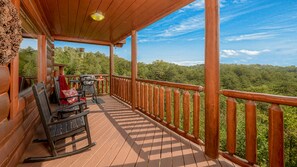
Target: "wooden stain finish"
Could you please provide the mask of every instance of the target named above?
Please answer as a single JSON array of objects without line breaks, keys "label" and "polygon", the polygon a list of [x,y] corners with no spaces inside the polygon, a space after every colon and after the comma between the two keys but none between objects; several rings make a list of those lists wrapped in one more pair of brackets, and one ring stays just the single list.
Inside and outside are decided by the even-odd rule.
[{"label": "wooden stain finish", "polygon": [[149,94],[149,113],[152,114],[153,112],[153,85],[149,85],[149,89],[148,92],[149,90],[148,96]]},{"label": "wooden stain finish", "polygon": [[227,150],[231,155],[235,154],[236,150],[236,129],[237,125],[236,116],[236,100],[233,98],[228,98],[227,101]]},{"label": "wooden stain finish", "polygon": [[260,93],[248,92],[243,91],[227,90],[220,90],[221,94],[226,95],[224,96],[230,97],[242,99],[249,100],[265,102],[269,103],[286,105],[290,106],[297,107],[297,97],[283,96]]},{"label": "wooden stain finish", "polygon": [[46,83],[46,78],[47,74],[45,70],[46,70],[47,66],[47,59],[46,54],[47,56],[46,45],[47,45],[46,36],[44,35],[38,35],[38,58],[37,62],[38,70],[38,82],[42,82]]},{"label": "wooden stain finish", "polygon": [[159,116],[159,90],[158,86],[154,86],[154,99],[153,97],[154,106],[153,104],[154,110],[153,108],[154,112],[153,112],[156,118],[157,117]]},{"label": "wooden stain finish", "polygon": [[199,126],[200,122],[199,118],[200,114],[200,96],[199,92],[195,92],[193,95],[193,134],[196,139],[199,139]]},{"label": "wooden stain finish", "polygon": [[148,104],[149,96],[148,94],[149,86],[150,85],[146,84],[144,86],[144,110],[145,112],[149,112],[149,104],[148,106],[149,102]]},{"label": "wooden stain finish", "polygon": [[140,105],[142,110],[144,110],[145,106],[144,108],[144,83],[141,83],[141,93],[140,94],[141,98],[141,102],[140,100],[141,104],[142,105]]},{"label": "wooden stain finish", "polygon": [[164,81],[150,80],[145,79],[141,79],[137,78],[136,80],[140,82],[150,83],[150,84],[169,87],[180,89],[191,90],[200,92],[204,90],[205,89],[201,86],[192,85],[186,84],[177,83]]},{"label": "wooden stain finish", "polygon": [[254,101],[248,100],[245,105],[245,112],[246,130],[246,159],[247,159],[249,163],[254,164],[256,163],[257,155],[257,137],[256,118],[256,105]]},{"label": "wooden stain finish", "polygon": [[164,120],[164,91],[165,91],[164,87],[160,87],[159,92],[159,116],[161,120]]},{"label": "wooden stain finish", "polygon": [[219,142],[219,88],[220,90],[219,71],[219,0],[206,0],[205,3],[205,151],[206,155],[212,158],[218,158]]},{"label": "wooden stain finish", "polygon": [[166,88],[166,120],[167,124],[171,124],[172,119],[171,114],[172,116],[171,111],[171,90],[170,88]]},{"label": "wooden stain finish", "polygon": [[175,89],[174,94],[174,124],[175,128],[180,128],[180,93],[178,89]]},{"label": "wooden stain finish", "polygon": [[276,104],[272,104],[270,108],[269,109],[269,166],[272,167],[281,167],[285,166],[284,161],[284,127],[283,116],[283,112],[280,107]]},{"label": "wooden stain finish", "polygon": [[185,133],[188,133],[190,128],[190,95],[188,91],[185,91],[183,95],[183,108],[184,120],[183,124]]},{"label": "wooden stain finish", "polygon": [[109,68],[110,74],[109,72],[110,84],[109,88],[110,94],[111,95],[113,95],[114,91],[113,93],[114,89],[113,77],[114,69],[114,46],[111,44],[109,47],[109,54],[110,52],[109,61]]},{"label": "wooden stain finish", "polygon": [[137,69],[137,33],[134,29],[132,32],[131,41],[131,73],[131,96],[132,110],[134,111],[136,107],[136,101],[137,91],[136,87]]}]

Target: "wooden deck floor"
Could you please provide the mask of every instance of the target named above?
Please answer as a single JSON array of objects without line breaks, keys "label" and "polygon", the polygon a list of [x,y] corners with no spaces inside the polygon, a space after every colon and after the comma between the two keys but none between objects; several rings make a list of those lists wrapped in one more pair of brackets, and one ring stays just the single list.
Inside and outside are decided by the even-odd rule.
[{"label": "wooden deck floor", "polygon": [[[97,144],[89,150],[82,153],[67,157],[50,161],[41,162],[37,163],[23,164],[22,161],[25,157],[46,155],[49,154],[44,144],[38,143],[31,143],[26,150],[20,163],[19,166],[26,167],[30,166],[39,167],[37,166],[50,167],[59,166],[64,167],[68,166],[79,167],[111,166],[115,167],[120,166],[165,166],[163,167],[173,166],[236,166],[221,157],[216,160],[212,160],[206,157],[203,151],[204,148],[189,141],[179,136],[151,120],[139,112],[134,112],[127,106],[115,99],[109,96],[104,96],[100,98],[100,105],[89,103],[91,113],[88,116],[91,132],[92,140]],[[43,135],[42,128],[40,125],[35,137],[39,137]],[[84,144],[82,141],[77,147]]]}]

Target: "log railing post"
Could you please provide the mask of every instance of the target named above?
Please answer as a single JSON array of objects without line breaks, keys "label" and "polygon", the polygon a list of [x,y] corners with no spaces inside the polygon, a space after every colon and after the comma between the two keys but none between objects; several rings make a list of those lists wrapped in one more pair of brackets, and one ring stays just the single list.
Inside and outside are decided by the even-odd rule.
[{"label": "log railing post", "polygon": [[199,116],[200,112],[200,94],[197,92],[195,92],[193,96],[193,118],[194,116],[193,121],[193,134],[196,139],[199,139],[199,133],[200,115]]},{"label": "log railing post", "polygon": [[219,0],[205,0],[205,151],[206,155],[212,158],[218,158],[219,140],[219,91],[220,87],[219,76]]},{"label": "log railing post", "polygon": [[236,100],[233,98],[228,98],[227,101],[227,150],[231,155],[235,154],[236,150],[236,122]]},{"label": "log railing post", "polygon": [[257,137],[256,118],[256,104],[254,101],[248,100],[245,105],[245,111],[246,129],[246,159],[250,164],[254,164],[256,163],[257,155]]},{"label": "log railing post", "polygon": [[137,33],[134,29],[132,32],[132,38],[131,43],[132,41],[131,48],[132,46],[131,50],[132,54],[131,55],[131,92],[128,93],[131,93],[131,98],[132,110],[134,111],[136,107],[136,95],[137,91],[136,87],[137,69]]},{"label": "log railing post", "polygon": [[279,106],[280,105],[272,104],[270,108],[269,109],[269,166],[272,167],[281,167],[285,166],[284,163],[284,129],[283,116],[283,112]]}]

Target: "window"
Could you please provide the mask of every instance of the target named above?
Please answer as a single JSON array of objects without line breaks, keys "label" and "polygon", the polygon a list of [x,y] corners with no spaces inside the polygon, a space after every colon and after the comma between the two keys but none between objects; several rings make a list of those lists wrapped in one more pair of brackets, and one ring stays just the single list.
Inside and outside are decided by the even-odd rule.
[{"label": "window", "polygon": [[37,59],[38,54],[37,49],[37,39],[29,38],[24,38],[21,44],[21,47],[19,53],[19,92],[25,90],[30,87],[35,83],[37,83],[37,76],[38,72]]}]

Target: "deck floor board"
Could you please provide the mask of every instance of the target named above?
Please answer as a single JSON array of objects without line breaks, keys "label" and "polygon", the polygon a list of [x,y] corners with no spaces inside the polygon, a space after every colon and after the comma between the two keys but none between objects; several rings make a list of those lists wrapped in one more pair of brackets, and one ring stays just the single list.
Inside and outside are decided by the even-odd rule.
[{"label": "deck floor board", "polygon": [[[21,162],[26,158],[32,156],[49,155],[46,144],[42,143],[31,143],[26,150],[18,166],[23,167],[41,167],[69,166],[73,167],[90,166],[111,166],[116,167],[123,166],[127,167],[138,166],[165,166],[163,167],[172,166],[234,166],[234,164],[221,157],[219,159],[213,160],[205,156],[203,147],[183,138],[159,124],[153,121],[139,112],[133,112],[129,106],[110,96],[101,96],[99,99],[100,104],[95,104],[90,101],[88,103],[90,113],[88,117],[92,139],[97,144],[89,150],[82,153],[55,160],[35,163],[31,163],[25,164]],[[44,138],[44,134],[41,125],[37,130],[34,138]],[[76,145],[77,149],[84,146],[88,142],[84,141]],[[74,149],[70,145],[65,151]],[[70,138],[66,140],[72,140]]]}]

